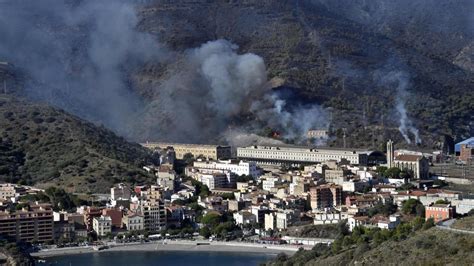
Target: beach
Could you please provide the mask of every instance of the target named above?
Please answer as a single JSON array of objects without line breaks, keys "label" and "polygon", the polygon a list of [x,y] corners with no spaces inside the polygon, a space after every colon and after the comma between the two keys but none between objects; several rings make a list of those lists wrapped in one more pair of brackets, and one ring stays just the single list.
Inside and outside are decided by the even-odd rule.
[{"label": "beach", "polygon": [[236,242],[218,242],[180,241],[166,241],[168,242],[159,241],[147,243],[129,243],[121,244],[109,243],[108,248],[99,251],[92,248],[92,246],[84,247],[57,248],[51,249],[44,249],[30,254],[34,257],[50,257],[66,255],[90,253],[116,252],[151,251],[185,251],[190,252],[194,251],[219,252],[237,252],[256,253],[277,254],[282,252],[292,256],[298,249],[298,246],[284,245],[270,245]]}]

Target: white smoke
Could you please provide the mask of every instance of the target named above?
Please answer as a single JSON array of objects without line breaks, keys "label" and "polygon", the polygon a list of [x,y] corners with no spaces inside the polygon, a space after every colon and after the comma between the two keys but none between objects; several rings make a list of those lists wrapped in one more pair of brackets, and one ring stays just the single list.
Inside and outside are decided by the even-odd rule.
[{"label": "white smoke", "polygon": [[255,134],[267,127],[277,130],[281,133],[281,137],[298,141],[303,141],[307,131],[312,128],[328,125],[328,113],[322,108],[317,105],[303,105],[289,106],[286,101],[278,93],[271,90],[268,84],[265,64],[262,58],[252,53],[242,54],[237,53],[238,46],[225,40],[209,41],[197,48],[187,51],[181,61],[176,71],[156,89],[156,100],[141,118],[145,118],[149,124],[157,124],[156,128],[146,133],[144,138],[148,139],[158,132],[158,138],[171,141],[207,142],[211,139],[224,139],[233,143],[245,143],[249,144],[263,142],[264,138],[255,140]]},{"label": "white smoke", "polygon": [[[419,131],[414,125],[412,121],[409,117],[407,113],[406,106],[406,102],[409,96],[407,89],[409,85],[409,77],[407,73],[403,71],[390,71],[386,73],[383,73],[383,77],[381,77],[381,83],[388,84],[396,86],[396,108],[399,118],[399,130],[405,140],[409,144],[413,143],[410,137],[410,132],[414,137],[415,144],[421,144],[421,139],[419,135]],[[376,74],[381,75],[381,72]]]}]

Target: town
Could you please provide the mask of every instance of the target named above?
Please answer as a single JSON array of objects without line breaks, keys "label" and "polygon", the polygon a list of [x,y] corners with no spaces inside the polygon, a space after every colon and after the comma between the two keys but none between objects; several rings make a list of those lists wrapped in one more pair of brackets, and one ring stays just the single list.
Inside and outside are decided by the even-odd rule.
[{"label": "town", "polygon": [[[90,195],[85,199],[53,187],[45,190],[9,183],[0,185],[0,234],[16,241],[30,243],[36,248],[91,246],[98,249],[105,248],[114,243],[161,241],[168,239],[188,239],[201,244],[216,241],[232,241],[270,245],[286,245],[311,249],[315,244],[336,245],[335,238],[325,234],[298,233],[298,229],[314,226],[338,226],[349,233],[360,228],[378,228],[379,232],[400,230],[404,226],[417,224],[418,228],[436,226],[452,231],[451,225],[461,218],[474,214],[474,199],[471,194],[450,189],[448,183],[473,185],[474,177],[452,178],[432,174],[429,166],[442,160],[442,152],[428,153],[398,149],[393,141],[388,139],[385,152],[359,149],[282,146],[261,146],[235,147],[215,145],[164,143],[142,143],[159,157],[159,165],[148,165],[143,168],[156,176],[155,184],[130,184],[120,183],[110,188],[110,195]],[[457,163],[470,164],[474,153],[474,137],[455,145]]]}]

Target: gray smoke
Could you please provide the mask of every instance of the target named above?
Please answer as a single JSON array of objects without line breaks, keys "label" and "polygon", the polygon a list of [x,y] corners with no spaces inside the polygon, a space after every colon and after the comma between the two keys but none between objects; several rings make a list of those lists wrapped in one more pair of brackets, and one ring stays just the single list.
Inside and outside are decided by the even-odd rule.
[{"label": "gray smoke", "polygon": [[26,95],[35,99],[46,101],[90,120],[102,123],[120,133],[124,133],[126,123],[141,106],[142,100],[128,88],[127,71],[148,60],[156,60],[164,55],[163,50],[155,40],[147,34],[137,32],[135,28],[138,21],[134,7],[123,1],[102,2],[92,1],[52,1],[48,0],[38,1],[4,1],[0,3],[0,58],[11,62],[27,74]]},{"label": "gray smoke", "polygon": [[376,72],[376,76],[383,85],[393,86],[395,87],[396,103],[395,107],[397,111],[399,119],[399,130],[402,135],[407,143],[411,145],[412,141],[410,137],[410,133],[413,134],[415,143],[420,145],[421,139],[419,135],[419,131],[408,116],[406,108],[406,102],[409,96],[407,89],[409,86],[409,75],[404,71],[397,70],[393,70],[388,72]]},{"label": "gray smoke", "polygon": [[[256,54],[238,54],[238,46],[224,40],[211,41],[181,53],[165,49],[154,36],[135,30],[138,23],[135,7],[125,0],[112,2],[52,0],[34,1],[13,0],[0,2],[0,59],[10,61],[27,74],[24,94],[31,98],[50,103],[89,120],[100,123],[131,139],[139,141],[152,140],[190,142],[208,142],[220,139],[254,142],[262,127],[270,127],[280,131],[281,137],[303,142],[307,129],[327,127],[329,114],[318,105],[290,104],[269,86],[264,60]],[[143,98],[132,86],[133,75],[146,63],[167,65],[168,69],[160,83],[152,85],[152,98]],[[251,138],[241,138],[243,131]]]},{"label": "gray smoke", "polygon": [[[158,125],[147,132],[142,131],[142,138],[146,139],[155,138],[173,141],[207,142],[211,139],[221,138],[230,143],[248,144],[261,143],[275,143],[272,139],[257,137],[256,133],[266,126],[280,131],[283,138],[293,139],[297,141],[303,141],[307,130],[323,125],[327,127],[329,114],[317,105],[286,108],[286,101],[270,89],[267,79],[266,68],[262,58],[254,54],[237,54],[238,46],[225,40],[218,40],[208,42],[195,49],[188,50],[180,61],[176,71],[156,88],[155,102],[150,104],[151,108],[141,115],[140,123]],[[250,118],[242,119],[242,115]]]}]

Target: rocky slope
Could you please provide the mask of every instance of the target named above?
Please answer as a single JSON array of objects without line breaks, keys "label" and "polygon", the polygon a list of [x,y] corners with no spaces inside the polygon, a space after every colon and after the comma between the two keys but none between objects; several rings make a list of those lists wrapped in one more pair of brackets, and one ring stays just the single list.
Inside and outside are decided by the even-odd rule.
[{"label": "rocky slope", "polygon": [[473,238],[467,234],[461,234],[433,228],[426,231],[420,231],[413,234],[406,239],[397,241],[395,240],[389,240],[378,245],[365,243],[358,243],[351,248],[347,248],[334,254],[323,254],[324,247],[320,247],[311,251],[300,251],[288,259],[282,259],[273,261],[270,265],[444,265],[448,264],[457,265],[471,265],[474,261],[474,257],[471,251],[474,246]]}]

